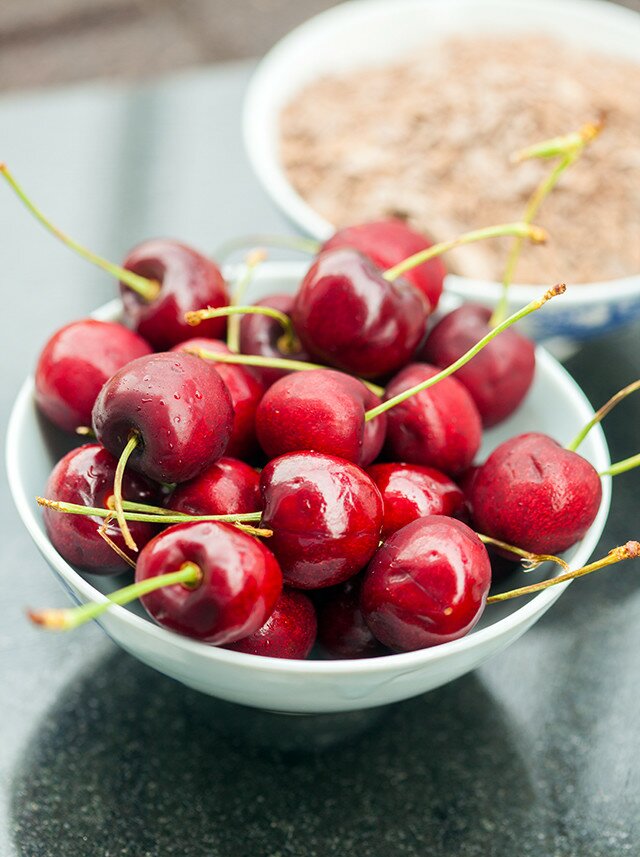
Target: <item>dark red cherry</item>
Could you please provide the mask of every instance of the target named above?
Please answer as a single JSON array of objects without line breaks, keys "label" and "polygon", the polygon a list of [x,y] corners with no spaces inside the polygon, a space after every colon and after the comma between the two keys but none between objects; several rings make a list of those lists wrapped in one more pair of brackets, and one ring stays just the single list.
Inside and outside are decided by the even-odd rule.
[{"label": "dark red cherry", "polygon": [[297,334],[310,354],[325,363],[363,377],[376,377],[395,372],[410,360],[425,332],[429,307],[423,294],[405,279],[399,278],[389,283],[383,276],[383,272],[372,260],[349,248],[321,251],[304,277],[295,299],[292,316]]},{"label": "dark red cherry", "polygon": [[[403,220],[390,219],[360,224],[340,229],[322,246],[322,250],[348,246],[353,248],[372,259],[382,270],[387,270],[413,255],[432,246],[431,242],[423,235],[410,228]],[[421,291],[429,302],[432,312],[437,306],[442,292],[446,270],[440,257],[436,257],[407,272],[404,277]]]},{"label": "dark red cherry", "polygon": [[166,350],[183,341],[198,336],[216,339],[223,336],[226,326],[225,318],[207,319],[196,329],[188,324],[184,318],[186,312],[209,307],[227,306],[228,298],[226,284],[219,269],[213,261],[191,248],[177,241],[168,239],[155,239],[142,242],[127,255],[122,266],[141,276],[159,282],[162,287],[157,297],[149,301],[124,284],[120,286],[125,315],[135,329],[159,351]]},{"label": "dark red cherry", "polygon": [[543,434],[529,433],[513,438],[499,445],[475,474],[470,490],[470,501],[473,518],[480,532],[533,553],[544,554],[557,554],[569,548],[584,536],[596,517],[602,498],[601,480],[595,468],[581,456],[560,446],[556,441]]},{"label": "dark red cherry", "polygon": [[[387,411],[387,446],[392,459],[429,466],[454,475],[466,469],[471,464],[480,445],[482,428],[480,416],[472,399],[464,386],[453,377],[448,377]],[[419,383],[436,375],[440,370],[427,364],[416,363],[408,366],[396,375],[387,386],[384,396],[387,400]]]},{"label": "dark red cherry", "polygon": [[97,438],[113,455],[120,456],[132,433],[139,437],[138,445],[129,459],[130,466],[158,482],[169,483],[182,482],[194,477],[224,453],[232,430],[233,411],[228,390],[221,378],[205,361],[192,355],[166,352],[138,358],[121,369],[104,385],[93,409],[93,427]]},{"label": "dark red cherry", "polygon": [[[501,333],[473,358],[456,372],[455,378],[465,386],[475,403],[485,426],[492,426],[507,418],[522,402],[532,384],[535,370],[535,348],[533,343],[513,328],[509,328]],[[419,359],[442,368],[451,365],[481,339],[490,332],[491,310],[475,304],[465,304],[444,316],[431,331],[418,354]]]},{"label": "dark red cherry", "polygon": [[290,659],[305,659],[309,654],[316,640],[317,623],[315,609],[310,599],[301,592],[289,588],[285,588],[266,622],[253,634],[225,647],[230,650],[267,657]]},{"label": "dark red cherry", "polygon": [[361,606],[365,619],[377,639],[395,651],[412,651],[454,640],[467,634],[478,620],[484,608],[491,581],[491,567],[486,549],[474,532],[460,521],[444,516],[428,516],[416,520],[394,534],[378,550],[365,572],[361,596]]},{"label": "dark red cherry", "polygon": [[[226,449],[226,454],[232,457],[251,458],[257,452],[257,444],[255,426],[256,411],[264,392],[264,386],[249,367],[207,361],[213,370],[217,372],[226,385],[230,395],[234,413],[232,434]],[[195,338],[172,348],[172,351],[183,351],[189,348],[199,348],[209,351],[230,354],[230,350],[223,341],[203,338]]]},{"label": "dark red cherry", "polygon": [[[45,495],[48,499],[100,508],[109,508],[108,501],[112,494],[117,461],[101,444],[91,443],[72,450],[57,463],[50,475],[45,488]],[[129,569],[128,565],[107,543],[98,533],[99,527],[104,524],[104,519],[82,515],[64,514],[45,508],[43,512],[45,526],[51,542],[61,556],[70,563],[93,574],[115,574]],[[154,504],[158,492],[142,477],[127,470],[123,480],[123,498],[132,502]],[[129,526],[136,545],[143,546],[157,533],[157,527],[149,523],[130,522]],[[128,556],[136,558],[126,546],[120,530],[115,521],[106,526],[106,535]]]},{"label": "dark red cherry", "polygon": [[451,517],[457,517],[464,507],[464,496],[462,490],[445,474],[433,468],[413,464],[399,463],[378,463],[367,468],[367,472],[377,486],[383,498],[384,514],[382,537],[384,539],[417,518],[432,515],[445,515]]},{"label": "dark red cherry", "polygon": [[[283,328],[277,320],[263,315],[244,315],[240,322],[240,351],[244,354],[275,358],[283,358],[295,360],[310,361],[310,355],[302,348],[296,352],[282,351],[282,344]],[[274,294],[261,299],[257,305],[273,308],[290,317],[295,296],[287,294]],[[266,388],[282,377],[288,374],[287,370],[263,367],[251,367]]]},{"label": "dark red cherry", "polygon": [[286,583],[302,589],[314,589],[336,584],[356,574],[369,561],[379,542],[382,519],[382,501],[379,491],[365,472],[352,463],[332,456],[311,452],[293,452],[270,461],[261,473],[261,489],[265,503],[261,526],[274,530],[268,544],[279,560]]},{"label": "dark red cherry", "polygon": [[170,527],[146,545],[139,555],[136,567],[136,582],[181,569],[186,563],[195,563],[202,573],[202,580],[195,588],[182,584],[166,586],[144,596],[140,599],[148,613],[161,625],[178,633],[216,645],[234,642],[253,633],[265,623],[281,594],[282,577],[276,558],[261,542],[229,525],[216,522],[193,522]]},{"label": "dark red cherry", "polygon": [[84,319],[65,326],[52,335],[41,352],[35,372],[35,396],[38,407],[52,423],[67,431],[91,425],[91,412],[98,394],[104,383],[120,368],[135,358],[151,353],[151,348],[142,337],[120,324],[89,319]]},{"label": "dark red cherry", "polygon": [[385,649],[375,637],[364,619],[360,606],[361,574],[326,592],[326,597],[318,607],[318,641],[328,655],[333,658],[352,659],[375,657],[385,653]]},{"label": "dark red cherry", "polygon": [[166,505],[173,510],[194,515],[243,514],[262,510],[262,499],[259,486],[261,477],[256,470],[238,459],[223,457],[209,466],[195,478],[176,487],[167,500]]},{"label": "dark red cherry", "polygon": [[325,369],[291,373],[273,384],[265,394],[257,410],[256,429],[260,444],[267,455],[272,458],[293,451],[310,450],[327,453],[365,466],[377,457],[384,442],[387,421],[385,413],[365,423],[365,411],[380,404],[380,399],[359,380],[334,370]]}]

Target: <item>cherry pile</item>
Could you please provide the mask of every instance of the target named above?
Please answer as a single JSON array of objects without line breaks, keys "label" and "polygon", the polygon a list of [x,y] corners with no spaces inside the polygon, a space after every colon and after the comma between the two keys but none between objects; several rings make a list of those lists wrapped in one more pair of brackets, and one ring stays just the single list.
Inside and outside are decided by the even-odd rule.
[{"label": "cherry pile", "polygon": [[[601,475],[576,450],[588,431],[620,400],[640,386],[636,381],[603,407],[567,448],[539,432],[520,435],[500,444],[483,464],[475,462],[484,429],[505,420],[521,405],[535,377],[535,349],[512,325],[565,291],[558,285],[506,319],[471,303],[436,318],[445,270],[439,255],[458,244],[509,235],[517,242],[545,239],[529,213],[522,221],[483,229],[435,246],[398,220],[361,224],[339,232],[318,249],[295,295],[274,294],[253,305],[246,300],[260,255],[253,253],[240,280],[230,288],[215,261],[175,240],[152,240],[135,247],[121,266],[112,265],[63,235],[65,243],[121,280],[123,323],[79,320],[56,332],[42,350],[35,374],[36,403],[45,417],[61,430],[92,437],[56,463],[41,498],[46,529],[59,554],[84,573],[110,575],[134,570],[135,582],[109,597],[120,605],[138,597],[154,621],[176,633],[244,653],[303,659],[314,649],[324,657],[359,658],[418,649],[454,640],[470,632],[490,602],[524,594],[639,554],[640,544],[631,541],[596,563],[522,589],[490,596],[493,553],[516,569],[521,559],[534,566],[548,559],[567,566],[557,555],[583,538],[601,507]],[[32,613],[33,620],[49,628],[71,628],[99,615],[110,603]],[[4,165],[0,171],[41,223],[60,234],[33,205]],[[606,471],[614,475],[640,463],[636,455]]]}]

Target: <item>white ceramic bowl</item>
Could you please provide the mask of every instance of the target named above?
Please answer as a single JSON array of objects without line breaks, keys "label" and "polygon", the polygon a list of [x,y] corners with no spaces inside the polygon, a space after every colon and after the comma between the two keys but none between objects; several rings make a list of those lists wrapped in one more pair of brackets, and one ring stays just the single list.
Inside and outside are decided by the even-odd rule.
[{"label": "white ceramic bowl", "polygon": [[[368,660],[336,661],[290,661],[253,656],[210,647],[162,629],[134,608],[113,607],[98,620],[110,637],[136,658],[189,686],[227,700],[269,710],[312,713],[345,711],[383,705],[414,696],[450,681],[476,667],[520,637],[551,605],[569,584],[559,584],[526,601],[516,600],[487,608],[479,625],[465,638],[430,649]],[[51,431],[38,416],[33,398],[33,377],[26,379],[14,406],[9,425],[6,452],[9,482],[19,514],[42,555],[76,601],[100,601],[115,585],[107,578],[84,578],[61,557],[48,540],[35,496],[41,493],[55,460],[50,453]],[[515,416],[486,434],[481,457],[506,438],[530,429],[545,432],[565,444],[594,414],[587,400],[570,376],[544,349],[538,348],[536,380],[528,397]],[[274,292],[294,291],[305,269],[298,263],[266,263],[256,272],[255,298]],[[597,517],[584,540],[565,555],[573,568],[586,564],[603,530],[610,503],[610,478],[603,479],[603,501]],[[604,436],[599,426],[590,433],[580,450],[600,471],[610,464]],[[101,319],[118,319],[121,307],[119,301],[112,301],[94,314]]]},{"label": "white ceramic bowl", "polygon": [[[452,34],[544,32],[565,42],[640,62],[640,14],[603,0],[350,0],[311,19],[282,39],[260,63],[247,92],[244,109],[244,141],[252,167],[269,196],[299,229],[323,241],[333,233],[335,227],[309,206],[295,191],[283,169],[279,153],[279,119],[282,108],[302,87],[321,76],[392,61],[428,43]],[[587,284],[568,290],[564,299],[551,305],[548,312],[527,319],[526,328],[537,340],[553,337],[579,339],[605,332],[640,316],[640,271],[637,276]],[[494,306],[500,294],[500,284],[452,275],[447,276],[446,289],[466,299]],[[511,289],[511,311],[528,302],[538,294],[539,286],[517,285]]]}]

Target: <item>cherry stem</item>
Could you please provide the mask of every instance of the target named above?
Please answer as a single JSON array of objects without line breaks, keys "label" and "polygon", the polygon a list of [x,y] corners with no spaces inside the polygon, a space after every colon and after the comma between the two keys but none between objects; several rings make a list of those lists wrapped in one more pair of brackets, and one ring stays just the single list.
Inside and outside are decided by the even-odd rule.
[{"label": "cherry stem", "polygon": [[640,543],[636,541],[629,541],[625,545],[614,548],[602,559],[551,579],[491,596],[487,599],[486,603],[491,604],[534,593],[555,585],[589,574],[600,569],[624,560],[637,558],[640,554]]},{"label": "cherry stem", "polygon": [[231,255],[240,250],[256,245],[295,250],[302,253],[313,255],[317,253],[321,246],[320,242],[302,237],[270,234],[253,234],[232,239],[218,246],[213,255],[219,262],[223,262]]},{"label": "cherry stem", "polygon": [[90,437],[95,438],[95,434],[92,428],[88,426],[77,426],[75,429],[75,433],[80,436],[85,437]]},{"label": "cherry stem", "polygon": [[[600,132],[602,124],[589,123],[576,132],[560,137],[553,138],[524,149],[512,156],[511,160],[517,162],[532,158],[541,158],[562,156],[560,161],[535,189],[528,201],[522,218],[525,223],[531,223],[536,216],[543,202],[556,185],[565,169],[578,160],[585,146]],[[512,243],[503,275],[501,297],[490,318],[489,325],[493,328],[504,319],[508,311],[508,292],[513,281],[523,245],[523,238],[516,236]]]},{"label": "cherry stem", "polygon": [[[255,248],[246,255],[244,266],[237,280],[231,296],[230,305],[235,306],[243,303],[245,295],[254,277],[256,268],[260,264],[266,259],[267,255],[263,249]],[[240,318],[231,317],[227,326],[227,345],[230,350],[234,352],[240,352]]]},{"label": "cherry stem", "polygon": [[[290,317],[279,310],[270,307],[259,305],[233,305],[219,308],[209,308],[185,313],[185,319],[189,325],[196,326],[206,319],[240,315],[262,315],[278,321],[283,328],[283,336],[280,341],[284,350],[290,353],[301,350]],[[227,341],[227,345],[233,338],[229,336]],[[232,351],[237,352],[237,349],[229,346]]]},{"label": "cherry stem", "polygon": [[107,596],[107,600],[97,603],[92,602],[75,608],[59,609],[50,609],[39,611],[28,611],[29,618],[35,623],[49,630],[64,631],[73,629],[101,615],[113,605],[125,605],[150,593],[164,587],[180,584],[189,589],[196,589],[203,580],[203,572],[197,564],[186,561],[179,570],[138,581]]},{"label": "cherry stem", "polygon": [[547,234],[543,229],[526,222],[514,222],[516,223],[501,224],[465,233],[454,239],[436,244],[411,256],[384,272],[383,277],[391,282],[406,272],[456,247],[487,239],[508,236],[517,236],[522,239],[526,238],[535,243],[544,243],[547,239]]},{"label": "cherry stem", "polygon": [[[228,515],[190,515],[156,507],[139,504],[129,504],[142,508],[157,510],[152,512],[123,511],[124,518],[128,521],[134,521],[165,524],[180,523],[196,521],[214,521],[230,523],[245,523],[259,521],[262,516],[262,512],[232,514]],[[92,517],[107,518],[114,515],[113,509],[93,507],[53,500],[41,497],[35,497],[38,505],[61,513],[85,515]],[[128,506],[127,502],[123,500],[123,507]]]},{"label": "cherry stem", "polygon": [[117,465],[114,479],[113,496],[115,516],[121,531],[126,546],[132,550],[137,552],[138,548],[132,536],[125,517],[123,508],[122,487],[123,478],[126,465],[131,455],[138,446],[139,436],[137,432],[132,432],[122,452]]},{"label": "cherry stem", "polygon": [[30,199],[9,170],[6,164],[0,162],[0,173],[23,203],[41,224],[47,230],[72,250],[87,261],[99,267],[132,289],[145,300],[150,302],[157,298],[162,285],[157,281],[139,275],[127,269],[110,262],[89,250],[56,227]]},{"label": "cherry stem", "polygon": [[[228,354],[210,351],[203,349],[185,347],[185,351],[195,354],[203,359],[235,365],[244,365],[268,368],[280,369],[288,371],[306,371],[331,368],[324,365],[282,358],[263,357],[258,355]],[[384,389],[366,380],[359,378],[362,383],[376,395],[381,397],[384,393]]]},{"label": "cherry stem", "polygon": [[105,518],[102,524],[98,528],[97,533],[119,557],[128,565],[135,569],[135,562],[110,538],[106,531],[107,528],[111,522],[111,518]]},{"label": "cherry stem", "polygon": [[525,571],[532,571],[544,562],[549,561],[557,564],[568,571],[569,567],[568,563],[563,559],[553,555],[543,554],[537,554],[530,552],[480,533],[477,533],[478,538],[484,543],[501,549],[511,553],[521,558]]},{"label": "cherry stem", "polygon": [[640,388],[640,378],[625,387],[619,391],[600,408],[595,413],[592,418],[565,448],[570,451],[576,451],[582,442],[594,426],[599,423],[602,419],[622,401],[628,396]]},{"label": "cherry stem", "polygon": [[640,453],[625,459],[617,462],[611,465],[607,468],[599,473],[599,476],[616,476],[629,471],[639,466],[640,466]]},{"label": "cherry stem", "polygon": [[365,413],[365,421],[369,421],[413,396],[434,385],[445,378],[451,375],[468,362],[490,342],[493,338],[516,322],[540,308],[550,299],[565,292],[566,288],[565,284],[558,284],[547,291],[542,297],[531,302],[494,328],[456,361],[432,377],[410,388],[383,402]]}]

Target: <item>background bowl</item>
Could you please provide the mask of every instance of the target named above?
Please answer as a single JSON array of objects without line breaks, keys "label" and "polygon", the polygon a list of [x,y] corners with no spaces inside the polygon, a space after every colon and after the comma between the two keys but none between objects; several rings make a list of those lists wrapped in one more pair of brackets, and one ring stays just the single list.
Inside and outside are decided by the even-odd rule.
[{"label": "background bowl", "polygon": [[[279,119],[282,108],[305,85],[322,76],[393,61],[426,44],[450,35],[480,34],[495,35],[538,31],[554,36],[565,43],[640,62],[640,14],[602,0],[392,0],[352,0],[312,18],[281,40],[260,63],[247,92],[244,109],[244,140],[249,159],[256,174],[269,196],[299,229],[319,239],[327,239],[335,228],[297,194],[284,172],[279,153]],[[636,275],[604,282],[594,282],[570,289],[562,301],[554,302],[546,313],[531,317],[524,323],[530,335],[538,340],[550,338],[581,339],[607,331],[640,316],[640,272]],[[500,284],[451,274],[445,280],[448,291],[493,307],[500,294]],[[539,286],[517,285],[511,289],[510,312],[530,301],[539,291]]]},{"label": "background bowl", "polygon": [[[153,623],[139,608],[112,607],[98,622],[117,644],[145,663],[195,689],[226,700],[265,709],[301,713],[337,712],[373,707],[402,700],[440,686],[473,669],[516,640],[551,606],[569,584],[559,584],[526,601],[520,599],[488,607],[479,624],[467,637],[430,649],[367,660],[335,661],[291,661],[258,657],[207,646],[163,629]],[[33,398],[33,377],[26,379],[14,406],[9,425],[6,452],[9,481],[18,512],[40,552],[76,602],[99,601],[117,585],[112,579],[81,575],[60,556],[49,541],[34,497],[42,491],[50,470],[61,453],[59,437],[38,415]],[[537,372],[533,387],[517,414],[485,435],[481,457],[509,436],[532,430],[548,433],[563,444],[569,441],[594,413],[581,390],[566,372],[543,348],[537,350]],[[305,269],[300,263],[266,263],[257,270],[254,286],[256,299],[271,292],[294,292]],[[609,477],[603,479],[603,499],[597,518],[583,540],[565,555],[573,568],[586,564],[603,530],[610,503],[611,486]],[[581,446],[581,453],[601,471],[610,463],[604,435],[598,425]],[[121,307],[118,299],[102,307],[94,316],[106,320],[118,319]],[[452,301],[445,295],[444,306]]]}]

